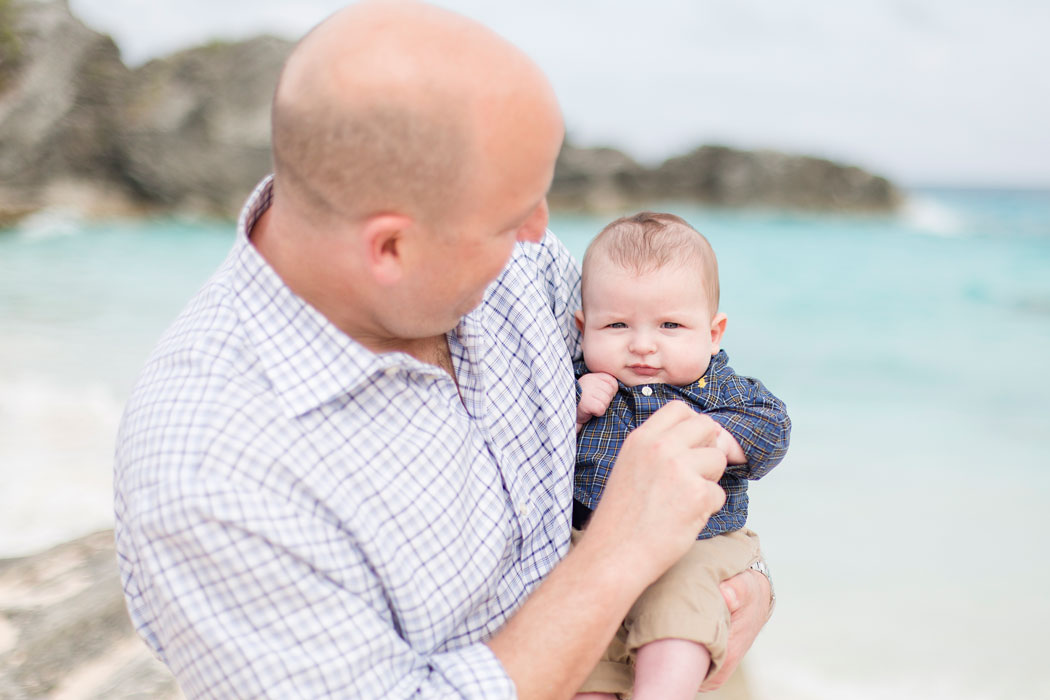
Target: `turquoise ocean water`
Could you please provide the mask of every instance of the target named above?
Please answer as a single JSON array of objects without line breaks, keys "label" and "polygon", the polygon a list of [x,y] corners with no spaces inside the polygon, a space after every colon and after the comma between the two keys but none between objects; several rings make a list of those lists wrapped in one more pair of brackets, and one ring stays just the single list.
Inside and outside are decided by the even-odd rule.
[{"label": "turquoise ocean water", "polygon": [[[1050,325],[1050,192],[913,191],[909,205],[898,215],[857,217],[671,207],[709,236],[721,260],[723,309],[730,318],[724,345],[736,370],[760,377],[787,402],[795,426],[790,456],[770,476],[753,486],[751,524],[760,533],[778,585],[778,610],[755,646],[749,670],[757,696],[770,699],[909,698],[1050,698],[1050,672],[1043,656],[1050,647],[1050,563],[1045,555],[1050,522]],[[189,220],[86,222],[53,210],[0,234],[0,557],[21,554],[110,524],[110,454],[121,405],[158,335],[224,256],[232,241],[232,223]],[[578,256],[606,218],[555,216],[550,226]]]}]

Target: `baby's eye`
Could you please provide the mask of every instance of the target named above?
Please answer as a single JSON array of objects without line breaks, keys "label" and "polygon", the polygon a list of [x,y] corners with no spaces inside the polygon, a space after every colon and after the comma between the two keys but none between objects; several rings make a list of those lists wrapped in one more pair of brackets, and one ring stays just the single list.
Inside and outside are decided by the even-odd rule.
[{"label": "baby's eye", "polygon": [[626,324],[622,322],[615,322],[608,324],[607,327],[610,328],[619,329],[626,328]]},{"label": "baby's eye", "polygon": [[680,324],[676,322],[663,322],[661,326],[662,328],[671,329],[679,328]]}]

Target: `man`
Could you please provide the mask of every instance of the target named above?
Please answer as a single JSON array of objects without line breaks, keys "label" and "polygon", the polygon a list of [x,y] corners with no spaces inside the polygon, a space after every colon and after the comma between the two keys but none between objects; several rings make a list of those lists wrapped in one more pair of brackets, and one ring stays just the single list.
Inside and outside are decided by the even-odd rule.
[{"label": "man", "polygon": [[[725,465],[712,423],[682,405],[667,406],[627,440],[604,499],[581,542],[567,555],[575,409],[570,357],[579,348],[572,322],[579,273],[557,240],[545,234],[547,193],[564,130],[556,100],[544,76],[524,55],[484,28],[452,13],[416,3],[366,3],[346,8],[317,27],[295,48],[278,83],[273,110],[274,177],[260,186],[245,208],[231,256],[165,335],[139,380],[121,424],[115,478],[118,554],[130,613],[140,632],[192,697],[568,697],[580,685],[638,593],[680,556],[724,497],[716,482]],[[768,581],[749,571],[726,594],[749,602],[735,614],[733,663],[750,645],[768,610]]]}]

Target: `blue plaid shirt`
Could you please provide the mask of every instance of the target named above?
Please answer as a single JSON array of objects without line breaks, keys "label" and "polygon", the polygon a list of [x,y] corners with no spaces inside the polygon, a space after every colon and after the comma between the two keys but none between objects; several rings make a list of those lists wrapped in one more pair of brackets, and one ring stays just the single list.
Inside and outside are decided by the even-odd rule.
[{"label": "blue plaid shirt", "polygon": [[226,261],[170,328],[151,357],[128,403],[118,439],[114,481],[118,561],[131,621],[191,698],[406,698],[513,699],[515,686],[484,642],[504,623],[568,550],[575,421],[571,357],[579,351],[572,313],[579,305],[579,272],[570,255],[550,233],[538,244],[518,244],[505,270],[486,291],[484,301],[447,335],[458,386],[446,372],[403,353],[374,354],[344,334],[289,289],[249,242],[246,234],[270,203],[271,185],[264,181],[244,210],[233,249]]},{"label": "blue plaid shirt", "polygon": [[[703,539],[740,529],[746,522],[748,501],[747,481],[761,478],[782,460],[788,448],[791,426],[784,403],[768,391],[759,380],[737,375],[727,364],[728,358],[723,350],[712,358],[705,375],[692,384],[682,387],[661,383],[628,387],[622,383],[604,415],[593,418],[584,425],[578,437],[574,497],[577,502],[577,525],[597,506],[621,445],[628,434],[669,401],[679,399],[716,420],[738,441],[747,459],[744,465],[729,465],[720,482],[728,497],[723,508],[711,517],[697,539]],[[583,360],[575,364],[577,378],[588,371]]]}]

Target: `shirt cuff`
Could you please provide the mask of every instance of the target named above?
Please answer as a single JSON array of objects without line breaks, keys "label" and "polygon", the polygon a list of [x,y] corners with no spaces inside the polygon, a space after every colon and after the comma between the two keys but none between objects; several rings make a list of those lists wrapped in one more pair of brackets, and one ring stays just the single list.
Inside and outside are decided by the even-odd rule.
[{"label": "shirt cuff", "polygon": [[443,676],[450,688],[471,689],[464,696],[481,700],[517,700],[516,687],[498,659],[487,645],[479,643],[431,657],[431,662],[436,672]]}]

